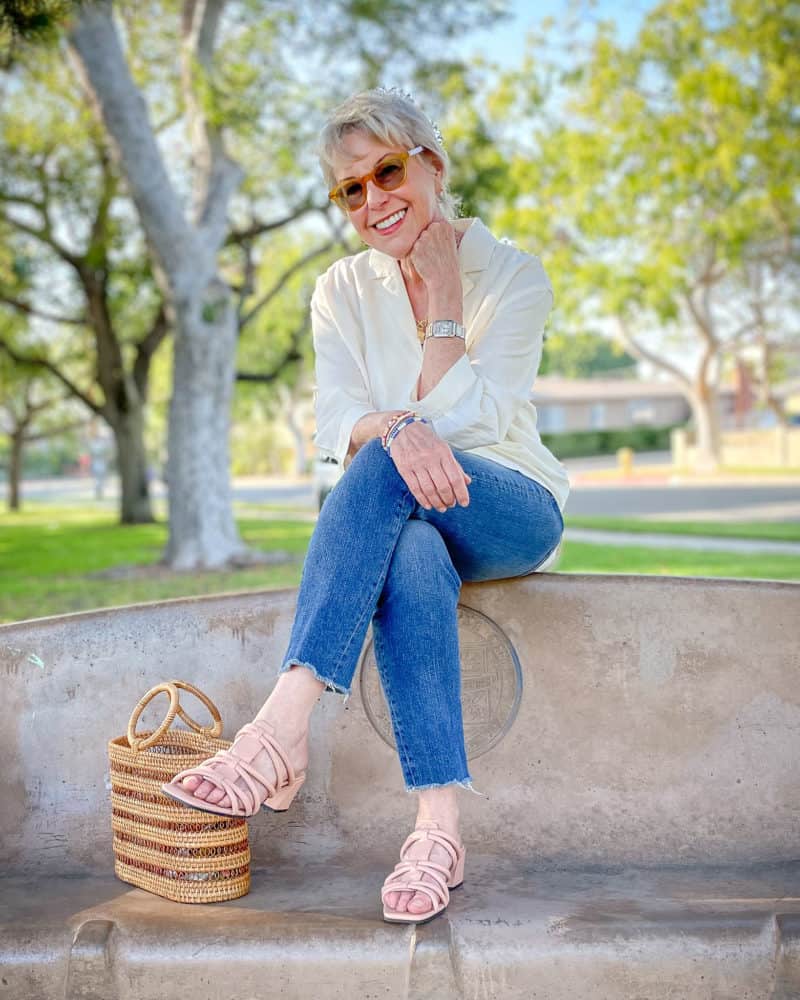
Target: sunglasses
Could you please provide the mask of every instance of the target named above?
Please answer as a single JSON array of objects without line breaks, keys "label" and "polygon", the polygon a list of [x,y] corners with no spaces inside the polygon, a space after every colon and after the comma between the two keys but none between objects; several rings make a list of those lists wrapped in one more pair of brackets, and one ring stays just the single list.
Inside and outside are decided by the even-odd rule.
[{"label": "sunglasses", "polygon": [[424,146],[417,146],[410,150],[385,156],[376,165],[371,172],[359,178],[346,178],[329,192],[329,198],[345,211],[353,211],[363,206],[367,198],[367,184],[371,179],[381,190],[391,191],[401,186],[406,178],[408,158],[423,151]]}]

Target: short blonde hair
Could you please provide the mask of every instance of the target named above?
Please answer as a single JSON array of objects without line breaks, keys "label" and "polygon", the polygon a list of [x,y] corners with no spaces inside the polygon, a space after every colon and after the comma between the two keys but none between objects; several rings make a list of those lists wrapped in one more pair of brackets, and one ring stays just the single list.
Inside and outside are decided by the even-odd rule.
[{"label": "short blonde hair", "polygon": [[441,135],[436,127],[409,96],[394,88],[376,88],[357,93],[332,110],[320,134],[318,146],[318,155],[325,182],[329,191],[337,184],[333,164],[334,158],[342,152],[343,139],[352,132],[363,132],[385,145],[399,145],[408,149],[420,145],[433,152],[442,165],[442,191],[438,198],[445,218],[452,219],[458,217],[458,201],[448,188],[450,161],[442,143]]}]

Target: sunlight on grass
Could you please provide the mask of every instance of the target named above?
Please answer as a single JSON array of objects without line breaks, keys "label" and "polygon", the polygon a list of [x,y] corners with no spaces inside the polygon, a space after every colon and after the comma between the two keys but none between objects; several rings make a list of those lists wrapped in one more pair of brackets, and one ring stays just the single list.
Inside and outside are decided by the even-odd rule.
[{"label": "sunlight on grass", "polygon": [[[237,520],[243,539],[254,549],[271,553],[274,561],[268,565],[235,570],[177,573],[158,565],[168,538],[166,522],[120,527],[114,511],[84,506],[27,505],[24,512],[0,515],[0,562],[3,572],[0,594],[0,623],[36,617],[171,598],[245,590],[299,587],[303,562],[314,527],[305,510],[285,517],[267,505],[247,505],[247,517],[239,510]],[[556,572],[623,573],[800,580],[800,560],[796,557],[655,549],[636,546],[615,547],[567,541]],[[591,518],[569,518],[567,525],[654,531],[669,530],[680,534],[707,533],[705,522],[685,524]],[[798,538],[797,525],[745,524],[713,525],[717,533],[742,537]]]}]

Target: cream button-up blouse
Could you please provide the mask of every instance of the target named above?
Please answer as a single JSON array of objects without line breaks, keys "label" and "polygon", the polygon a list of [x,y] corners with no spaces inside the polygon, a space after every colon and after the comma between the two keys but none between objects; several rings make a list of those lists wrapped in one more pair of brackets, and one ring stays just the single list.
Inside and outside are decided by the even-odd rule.
[{"label": "cream button-up blouse", "polygon": [[468,451],[519,471],[548,488],[563,511],[570,488],[565,468],[539,440],[536,408],[529,398],[542,355],[544,322],[553,304],[552,287],[538,258],[496,239],[478,218],[454,220],[454,226],[464,232],[458,251],[464,299],[465,353],[423,399],[416,399],[417,380],[422,367],[422,353],[412,309],[396,259],[373,248],[338,260],[317,280],[311,303],[316,382],[314,397],[317,429],[314,441],[321,453],[335,457],[343,468],[353,426],[363,415],[377,410],[410,409],[431,419],[434,431],[454,449]]}]

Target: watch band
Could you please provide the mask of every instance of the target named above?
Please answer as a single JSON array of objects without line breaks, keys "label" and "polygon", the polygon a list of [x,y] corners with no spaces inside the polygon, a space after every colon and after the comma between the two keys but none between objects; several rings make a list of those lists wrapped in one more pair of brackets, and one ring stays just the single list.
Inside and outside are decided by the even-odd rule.
[{"label": "watch band", "polygon": [[426,330],[425,340],[431,337],[459,337],[465,340],[466,331],[464,326],[453,320],[435,320],[428,323]]}]

